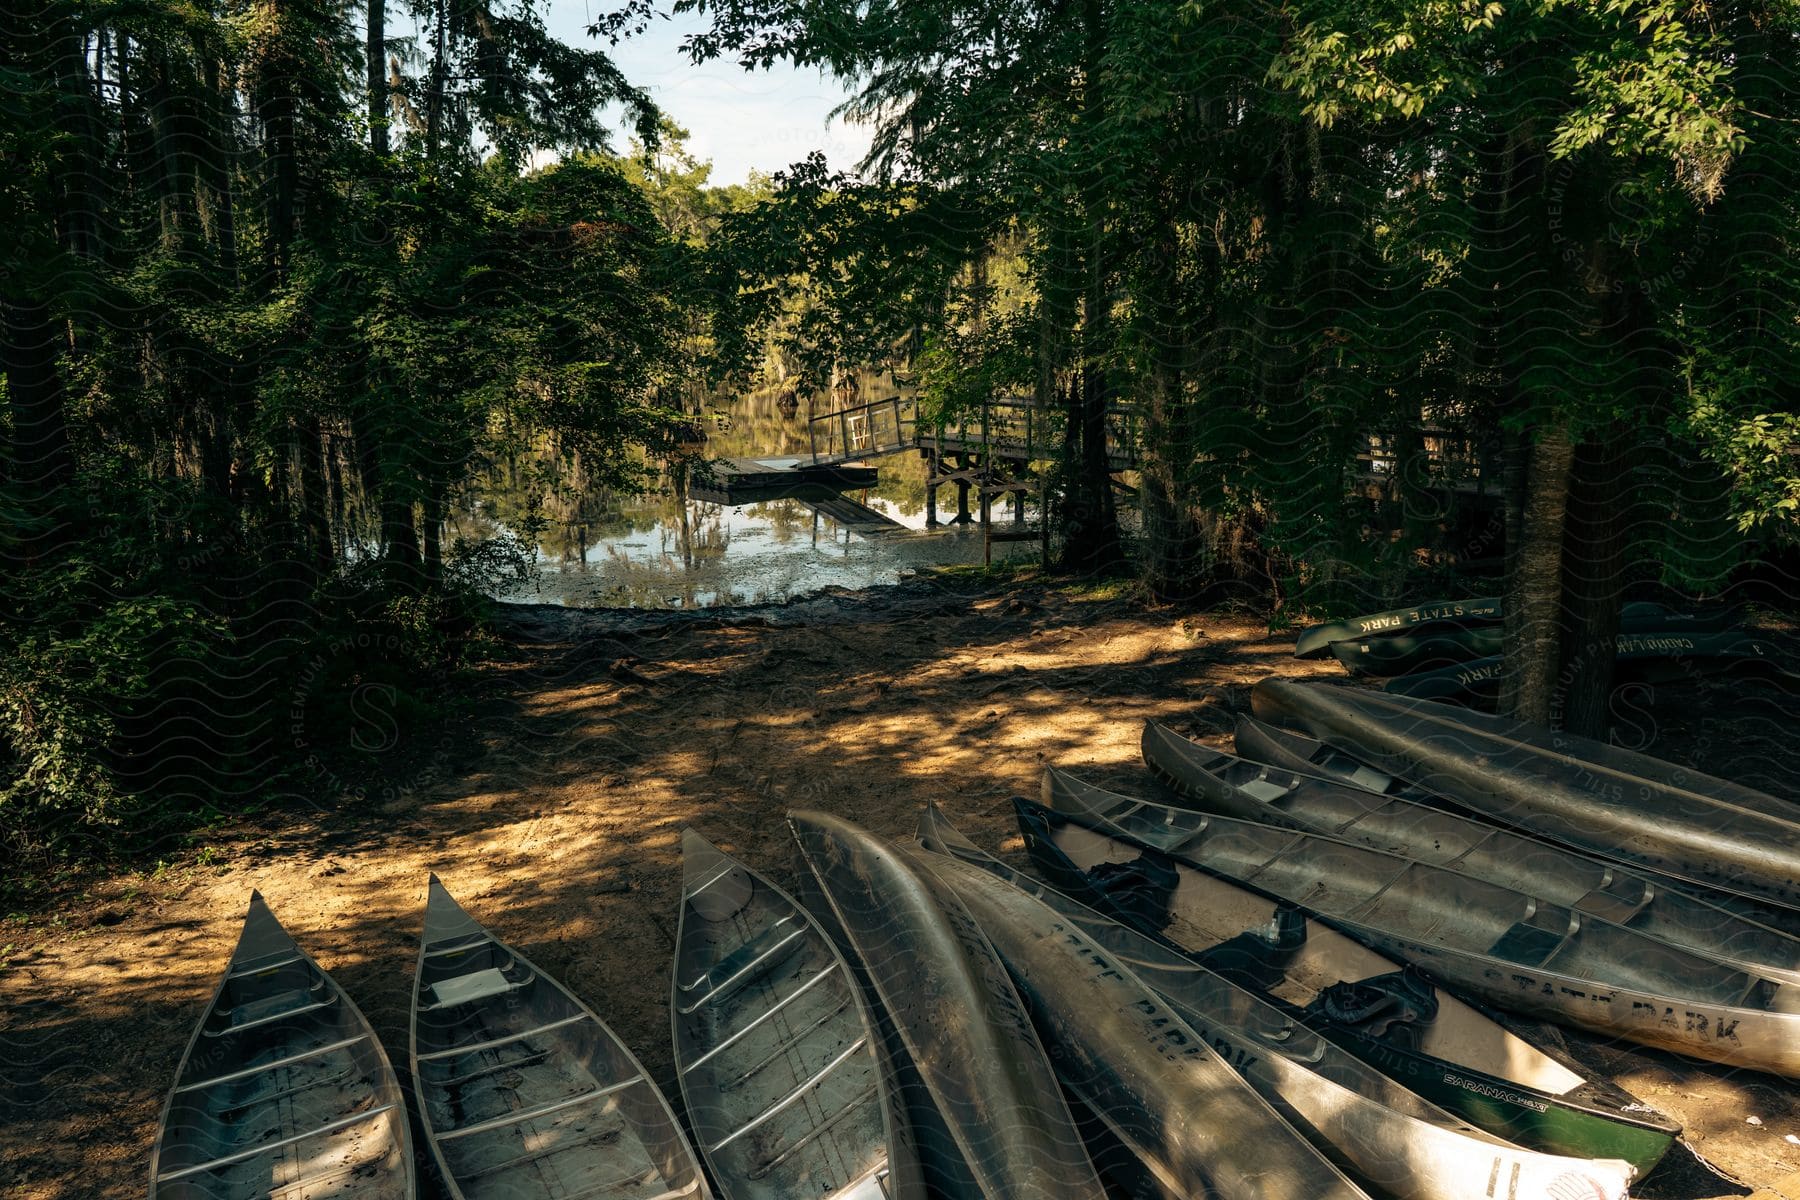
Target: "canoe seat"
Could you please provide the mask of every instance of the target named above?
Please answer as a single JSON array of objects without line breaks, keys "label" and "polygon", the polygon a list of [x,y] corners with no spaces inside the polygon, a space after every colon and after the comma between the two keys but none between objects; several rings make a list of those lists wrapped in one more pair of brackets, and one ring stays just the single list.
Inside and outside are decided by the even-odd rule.
[{"label": "canoe seat", "polygon": [[729,1092],[743,1086],[770,1065],[800,1045],[820,1029],[841,1017],[849,1008],[852,998],[846,993],[838,1001],[836,1005],[793,1030],[789,1036],[780,1040],[761,1058],[738,1073],[735,1077],[719,1084],[721,1092]]},{"label": "canoe seat", "polygon": [[[740,1043],[764,1025],[772,1021],[790,1006],[839,972],[840,964],[835,962],[808,978],[792,991],[771,1004],[749,1022],[726,1037],[690,1063],[680,1069],[683,1074],[691,1074],[700,1070],[716,1058]],[[841,1005],[834,1013],[843,1011]]]},{"label": "canoe seat", "polygon": [[798,914],[790,914],[749,940],[689,981],[676,981],[680,991],[697,994],[691,1002],[678,1009],[684,1015],[733,992],[758,973],[805,945],[808,928]]},{"label": "canoe seat", "polygon": [[311,1059],[338,1053],[369,1039],[373,1035],[363,1033],[329,1043],[301,1052],[224,1074],[180,1085],[175,1088],[176,1094],[185,1094],[239,1081],[299,1064]]},{"label": "canoe seat", "polygon": [[420,1006],[420,1011],[433,1011],[471,1003],[520,990],[534,981],[535,973],[529,971],[519,980],[510,979],[500,968],[488,968],[483,970],[447,977],[429,986],[435,999],[434,1003]]},{"label": "canoe seat", "polygon": [[1546,963],[1579,927],[1579,916],[1571,912],[1568,924],[1562,928],[1552,928],[1530,919],[1517,922],[1492,944],[1489,955],[1502,960],[1528,966],[1540,966]]},{"label": "canoe seat", "polygon": [[756,1164],[748,1173],[750,1180],[762,1180],[811,1143],[827,1134],[836,1126],[868,1104],[880,1100],[878,1084],[872,1083],[856,1095],[838,1105],[832,1113],[773,1155]]},{"label": "canoe seat", "polygon": [[240,1162],[246,1161],[313,1138],[326,1136],[396,1109],[397,1104],[390,1102],[363,1111],[338,1118],[315,1127],[302,1130],[273,1141],[265,1141],[220,1157],[190,1166],[163,1172],[157,1176],[156,1182],[160,1184],[209,1172]]},{"label": "canoe seat", "polygon": [[795,1104],[825,1080],[844,1063],[865,1050],[868,1037],[859,1037],[813,1075],[799,1084],[756,1116],[710,1147],[707,1153],[714,1154],[753,1132]]},{"label": "canoe seat", "polygon": [[1655,899],[1654,889],[1644,887],[1640,896],[1635,901],[1609,890],[1604,883],[1576,900],[1571,907],[1584,914],[1619,925],[1625,925]]},{"label": "canoe seat", "polygon": [[295,953],[280,956],[271,960],[254,960],[232,968],[228,973],[227,978],[232,980],[257,976],[289,966],[306,962],[303,954]]}]

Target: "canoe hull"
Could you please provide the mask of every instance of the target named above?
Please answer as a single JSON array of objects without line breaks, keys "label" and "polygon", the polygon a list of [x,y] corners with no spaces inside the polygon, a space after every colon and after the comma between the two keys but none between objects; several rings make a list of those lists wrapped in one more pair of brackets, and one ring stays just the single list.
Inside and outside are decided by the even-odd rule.
[{"label": "canoe hull", "polygon": [[1800,984],[1800,940],[1654,880],[1533,838],[1444,810],[1249,761],[1209,749],[1149,721],[1142,738],[1142,756],[1154,775],[1201,810],[1345,840],[1526,892],[1787,984]]},{"label": "canoe hull", "polygon": [[913,854],[835,815],[797,810],[788,818],[805,864],[826,901],[836,927],[854,949],[905,1052],[965,1167],[971,1195],[1049,1200],[1098,1200],[1105,1194],[1060,1093],[1052,1069],[1005,968],[973,918]]},{"label": "canoe hull", "polygon": [[[1489,1131],[1532,1149],[1590,1159],[1622,1158],[1646,1174],[1669,1148],[1679,1128],[1609,1083],[1588,1080],[1524,1042],[1449,993],[1424,984],[1426,1018],[1373,1028],[1322,1002],[1330,995],[1363,986],[1404,995],[1393,981],[1407,981],[1399,963],[1304,915],[1129,841],[1116,830],[1018,798],[1014,806],[1034,867],[1058,890],[1170,943],[1235,983],[1304,1012],[1306,1025],[1442,1108]],[[1147,864],[1174,880],[1171,890],[1146,906],[1100,873],[1117,874],[1121,865]],[[1057,776],[1046,772],[1046,800]]]},{"label": "canoe hull", "polygon": [[1039,901],[1061,921],[1122,962],[1159,995],[1286,1120],[1336,1162],[1383,1193],[1421,1200],[1487,1200],[1481,1182],[1491,1177],[1516,1181],[1509,1191],[1520,1197],[1562,1195],[1565,1182],[1583,1181],[1582,1194],[1621,1198],[1634,1172],[1625,1162],[1597,1163],[1585,1159],[1538,1154],[1494,1139],[1459,1121],[1275,1007],[1209,971],[1171,947],[1076,902],[983,854],[932,807],[921,820],[919,839],[926,847],[985,871]]},{"label": "canoe hull", "polygon": [[297,1187],[346,1200],[411,1200],[416,1194],[415,1169],[403,1097],[391,1063],[366,1018],[335,982],[287,934],[254,892],[239,943],[184,1055],[152,1150],[150,1194],[154,1200],[252,1200]]},{"label": "canoe hull", "polygon": [[686,1113],[725,1200],[779,1200],[800,1195],[838,1200],[877,1200],[891,1176],[911,1181],[917,1166],[904,1161],[909,1152],[890,1128],[891,1109],[879,1068],[873,1031],[849,971],[820,927],[781,889],[689,830],[683,832],[684,883],[670,993],[675,1061]]},{"label": "canoe hull", "polygon": [[1484,817],[1602,857],[1784,907],[1800,907],[1800,808],[1766,795],[1641,755],[1575,737],[1444,705],[1359,690],[1265,679],[1251,693],[1258,718],[1301,726],[1322,739]]},{"label": "canoe hull", "polygon": [[1800,1074],[1800,990],[1500,885],[1336,839],[1137,800],[1072,782],[1053,797],[1065,812],[1104,822],[1123,836],[1327,921],[1377,950],[1412,963],[1441,981],[1508,1009],[1716,1062],[1788,1075]]},{"label": "canoe hull", "polygon": [[415,982],[411,1028],[411,1060],[422,1125],[452,1200],[512,1200],[516,1197],[579,1195],[604,1200],[650,1195],[670,1200],[710,1200],[698,1159],[659,1089],[634,1055],[601,1019],[569,991],[470,917],[433,875],[431,879]]},{"label": "canoe hull", "polygon": [[931,863],[931,869],[961,899],[1005,960],[1057,1067],[1058,1078],[1149,1164],[1162,1186],[1178,1195],[1217,1195],[1229,1200],[1297,1200],[1314,1197],[1360,1200],[1364,1195],[1246,1084],[1167,1000],[1151,991],[1123,962],[1043,904],[969,864],[947,859]]}]

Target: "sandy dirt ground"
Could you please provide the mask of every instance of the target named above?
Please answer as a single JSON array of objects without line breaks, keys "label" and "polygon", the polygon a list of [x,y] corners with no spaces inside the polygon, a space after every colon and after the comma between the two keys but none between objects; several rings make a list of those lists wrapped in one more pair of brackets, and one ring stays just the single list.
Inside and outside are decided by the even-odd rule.
[{"label": "sandy dirt ground", "polygon": [[[404,1061],[411,977],[428,871],[436,871],[473,914],[593,1004],[671,1090],[667,982],[679,883],[678,830],[689,824],[786,884],[795,866],[782,813],[793,806],[827,808],[891,836],[909,835],[921,805],[934,800],[978,843],[1018,854],[1007,798],[1034,790],[1042,764],[1054,762],[1121,790],[1153,791],[1137,755],[1141,720],[1153,717],[1222,747],[1254,681],[1271,673],[1342,678],[1337,664],[1294,661],[1291,638],[1247,617],[1147,608],[1129,599],[1025,583],[963,591],[922,583],[815,623],[728,625],[700,621],[626,633],[551,613],[520,619],[514,654],[493,670],[493,694],[465,718],[430,733],[437,741],[388,789],[332,812],[275,813],[219,830],[176,866],[109,879],[45,912],[10,917],[0,944],[12,943],[0,981],[0,1195],[16,1198],[141,1196],[164,1092],[235,940],[251,888],[260,889],[289,929],[364,1008],[397,1061]],[[1771,1077],[1610,1046],[1572,1032],[1527,1027],[1685,1124],[1689,1143],[1720,1175],[1678,1149],[1638,1194],[1682,1199],[1738,1193],[1800,1172],[1800,1088]],[[1624,728],[1649,750],[1788,795],[1800,795],[1789,707],[1743,686],[1712,683],[1634,698]]]}]

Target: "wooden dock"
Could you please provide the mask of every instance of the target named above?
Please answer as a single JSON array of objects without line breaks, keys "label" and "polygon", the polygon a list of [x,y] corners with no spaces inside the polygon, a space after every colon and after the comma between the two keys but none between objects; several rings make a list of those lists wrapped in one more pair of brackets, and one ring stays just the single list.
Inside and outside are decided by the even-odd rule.
[{"label": "wooden dock", "polygon": [[697,479],[690,485],[689,494],[696,499],[715,503],[738,504],[782,497],[807,489],[820,488],[835,491],[875,487],[878,471],[873,465],[858,462],[816,463],[805,457],[773,456],[761,458],[731,458],[712,461],[710,479]]}]

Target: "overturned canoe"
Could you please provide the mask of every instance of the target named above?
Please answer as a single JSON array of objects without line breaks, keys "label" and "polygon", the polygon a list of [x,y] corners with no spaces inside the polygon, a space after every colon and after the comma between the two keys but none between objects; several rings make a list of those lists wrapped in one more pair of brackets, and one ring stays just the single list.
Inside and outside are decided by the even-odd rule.
[{"label": "overturned canoe", "polygon": [[1330,652],[1350,673],[1380,677],[1404,675],[1425,670],[1449,667],[1500,654],[1504,630],[1497,624],[1452,628],[1414,635],[1399,635],[1335,641],[1329,647]]},{"label": "overturned canoe", "polygon": [[1800,1078],[1800,985],[1787,985],[1517,890],[1331,838],[1152,803],[1082,785],[1058,791],[1058,809],[1322,918],[1371,946],[1416,965],[1447,985],[1521,1013],[1705,1060]]},{"label": "overturned canoe", "polygon": [[1002,962],[962,904],[911,853],[843,819],[821,812],[790,812],[790,826],[837,927],[854,950],[965,1167],[971,1196],[1030,1200],[1099,1200],[1105,1193],[1057,1085],[1055,1075]]},{"label": "overturned canoe", "polygon": [[343,1200],[409,1200],[416,1195],[415,1170],[403,1098],[391,1063],[365,1017],[331,978],[288,935],[255,891],[230,963],[186,1049],[152,1150],[150,1194],[156,1200],[250,1200],[280,1196],[329,1196]]},{"label": "overturned canoe", "polygon": [[1146,721],[1141,752],[1152,773],[1199,808],[1220,814],[1334,837],[1521,891],[1787,984],[1800,984],[1800,940],[1646,877],[1558,846],[1440,809],[1253,762],[1206,748],[1156,723]]},{"label": "overturned canoe", "polygon": [[434,875],[430,882],[412,1006],[411,1060],[422,1125],[452,1197],[462,1200],[581,1196],[599,1200],[703,1200],[710,1195],[694,1153],[663,1096],[639,1062],[601,1019],[557,982],[476,922],[460,907]]},{"label": "overturned canoe", "polygon": [[[1384,771],[1363,760],[1304,733],[1271,725],[1251,717],[1240,717],[1235,730],[1235,748],[1241,757],[1304,775],[1313,775],[1366,790],[1465,815],[1471,810]],[[1623,869],[1669,891],[1680,892],[1749,921],[1800,938],[1800,911],[1713,889],[1650,869],[1641,863],[1623,864],[1614,859],[1605,859],[1614,871]],[[1561,844],[1528,832],[1524,835],[1551,845]],[[1603,856],[1591,849],[1581,852],[1602,861]]]},{"label": "overturned canoe", "polygon": [[1299,658],[1317,658],[1326,656],[1334,643],[1438,627],[1498,622],[1502,615],[1502,600],[1497,595],[1470,599],[1430,601],[1408,607],[1388,610],[1315,626],[1301,632],[1296,639],[1295,656]]},{"label": "overturned canoe", "polygon": [[[1621,1161],[1601,1162],[1529,1151],[1487,1134],[1426,1101],[1302,1023],[1292,1008],[1261,999],[1163,942],[1104,915],[984,854],[932,805],[920,820],[919,841],[927,848],[980,869],[1038,901],[1045,911],[996,918],[1037,935],[1086,939],[1095,948],[1083,950],[1077,940],[1066,944],[1084,955],[1083,968],[1065,971],[1072,979],[1111,956],[1119,976],[1132,975],[1151,988],[1297,1131],[1340,1165],[1385,1194],[1420,1200],[1489,1200],[1487,1181],[1505,1180],[1509,1195],[1564,1200],[1571,1195],[1621,1199],[1632,1177],[1632,1167]],[[1262,1152],[1279,1135],[1258,1136],[1234,1121],[1230,1131],[1245,1151]],[[1092,1003],[1069,1003],[1060,1007],[1064,1020],[1094,1011]],[[1005,957],[1008,943],[995,941]]]},{"label": "overturned canoe", "polygon": [[1486,1130],[1533,1149],[1583,1158],[1626,1160],[1644,1175],[1662,1158],[1680,1127],[1604,1079],[1592,1079],[1503,1028],[1498,1022],[1422,976],[1284,902],[1273,901],[1130,840],[1117,828],[1068,816],[1059,807],[1084,807],[1066,796],[1087,786],[1053,769],[1044,775],[1045,798],[1057,808],[1015,799],[1019,824],[1035,866],[1057,888],[1168,941],[1216,973],[1278,1005],[1293,1006],[1306,1024],[1431,1102]]},{"label": "overturned canoe", "polygon": [[1060,1081],[1146,1165],[1159,1188],[1175,1197],[1216,1196],[1224,1200],[1364,1200],[1365,1194],[1236,1073],[1182,1013],[1135,975],[1125,961],[1038,900],[973,865],[940,855],[929,868],[960,899],[1004,960],[1049,1051]]},{"label": "overturned canoe", "polygon": [[895,1194],[920,1195],[903,1129],[896,1132],[871,1029],[852,977],[825,933],[789,895],[691,830],[683,830],[683,886],[672,987],[674,1056],[686,1112],[716,1184],[727,1200],[798,1197],[875,1200]]},{"label": "overturned canoe", "polygon": [[1359,689],[1264,679],[1251,692],[1258,717],[1303,727],[1320,738],[1477,814],[1584,851],[1701,885],[1792,908],[1800,906],[1800,807],[1687,768],[1583,738],[1433,702],[1405,699]]},{"label": "overturned canoe", "polygon": [[[1502,598],[1492,597],[1432,601],[1315,626],[1303,631],[1296,639],[1295,657],[1318,658],[1333,652],[1336,643],[1399,638],[1417,634],[1447,635],[1466,630],[1479,635],[1472,644],[1483,645],[1482,638],[1497,639],[1504,611]],[[1678,612],[1656,602],[1634,601],[1622,605],[1620,620],[1622,630],[1635,631],[1656,628],[1683,634],[1722,632],[1739,624],[1742,609],[1728,606],[1688,613]],[[1497,642],[1484,653],[1498,653]]]},{"label": "overturned canoe", "polygon": [[[1616,641],[1614,683],[1670,684],[1710,674],[1737,671],[1777,674],[1789,672],[1791,657],[1772,642],[1743,633],[1690,633],[1650,630],[1620,635]],[[1487,656],[1440,666],[1420,660],[1416,667],[1434,667],[1389,680],[1384,689],[1391,694],[1433,700],[1493,699],[1505,677],[1504,661],[1497,652]],[[1366,674],[1395,675],[1400,671],[1363,668]]]}]

